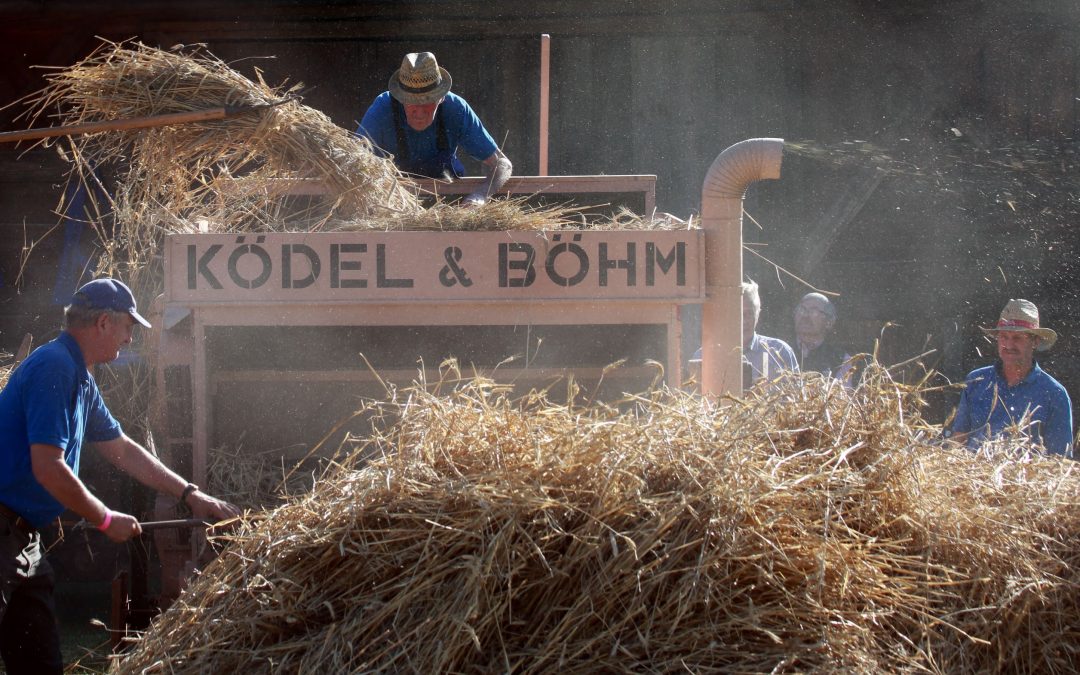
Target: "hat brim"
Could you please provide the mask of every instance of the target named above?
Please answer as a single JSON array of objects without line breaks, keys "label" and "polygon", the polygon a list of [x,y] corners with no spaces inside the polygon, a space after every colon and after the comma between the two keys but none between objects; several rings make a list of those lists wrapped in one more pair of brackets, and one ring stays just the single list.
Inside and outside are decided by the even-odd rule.
[{"label": "hat brim", "polygon": [[137,312],[133,310],[128,312],[132,317],[136,321],[143,326],[147,328],[152,328],[151,323],[143,317]]},{"label": "hat brim", "polygon": [[1019,327],[991,328],[979,327],[986,334],[995,337],[998,332],[1019,332],[1031,334],[1040,338],[1040,342],[1036,347],[1036,351],[1045,351],[1051,348],[1057,340],[1058,336],[1054,330],[1047,328],[1027,328]]},{"label": "hat brim", "polygon": [[451,90],[452,80],[448,71],[440,66],[441,81],[439,85],[430,91],[420,93],[405,91],[400,84],[399,77],[400,68],[393,73],[388,84],[388,90],[393,98],[405,105],[423,105],[438,102]]}]

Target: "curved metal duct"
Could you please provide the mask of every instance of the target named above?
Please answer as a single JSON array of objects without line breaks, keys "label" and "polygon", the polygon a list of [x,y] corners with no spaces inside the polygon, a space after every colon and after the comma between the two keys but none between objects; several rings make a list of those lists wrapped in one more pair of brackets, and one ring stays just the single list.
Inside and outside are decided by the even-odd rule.
[{"label": "curved metal duct", "polygon": [[709,169],[703,185],[701,219],[705,242],[705,274],[706,294],[702,317],[702,337],[701,392],[707,396],[720,396],[726,393],[742,393],[741,283],[742,277],[742,200],[750,184],[760,179],[779,179],[784,139],[760,138],[745,140],[731,146],[719,154]]}]

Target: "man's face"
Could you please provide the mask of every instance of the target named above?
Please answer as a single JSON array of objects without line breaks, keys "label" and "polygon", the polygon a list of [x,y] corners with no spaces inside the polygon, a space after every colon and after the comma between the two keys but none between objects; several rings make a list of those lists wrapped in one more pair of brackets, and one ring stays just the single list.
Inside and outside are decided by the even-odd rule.
[{"label": "man's face", "polygon": [[135,320],[129,315],[125,314],[116,317],[105,313],[102,319],[101,341],[100,342],[102,362],[108,362],[116,359],[121,349],[132,341]]},{"label": "man's face", "polygon": [[1003,363],[1007,365],[1018,366],[1026,368],[1031,366],[1034,360],[1034,352],[1039,340],[1036,336],[1026,333],[1014,331],[998,331],[997,335],[998,353]]},{"label": "man's face", "polygon": [[831,326],[830,316],[825,308],[825,304],[819,298],[808,298],[799,303],[795,311],[795,325],[797,335],[802,339],[823,340]]},{"label": "man's face", "polygon": [[744,299],[742,303],[742,338],[744,347],[748,347],[755,331],[757,321],[752,303],[748,302]]},{"label": "man's face", "polygon": [[408,124],[411,128],[417,131],[423,131],[432,124],[436,110],[443,100],[441,98],[439,101],[427,104],[418,105],[408,104],[404,104],[405,112]]}]

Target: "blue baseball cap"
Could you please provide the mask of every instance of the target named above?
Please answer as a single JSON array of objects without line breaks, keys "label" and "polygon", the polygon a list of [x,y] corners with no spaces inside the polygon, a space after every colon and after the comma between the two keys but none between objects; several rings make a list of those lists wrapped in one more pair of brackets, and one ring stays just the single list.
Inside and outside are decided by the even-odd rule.
[{"label": "blue baseball cap", "polygon": [[150,328],[151,324],[137,312],[135,299],[130,289],[121,281],[109,278],[104,278],[91,281],[79,288],[73,296],[70,304],[91,309],[108,310],[128,313],[132,318],[145,327]]}]

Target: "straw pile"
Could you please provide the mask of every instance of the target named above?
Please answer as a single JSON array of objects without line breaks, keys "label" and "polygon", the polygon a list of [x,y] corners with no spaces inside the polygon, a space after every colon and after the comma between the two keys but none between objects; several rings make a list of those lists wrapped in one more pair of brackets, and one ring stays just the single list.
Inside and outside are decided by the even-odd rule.
[{"label": "straw pile", "polygon": [[[937,445],[917,414],[920,392],[895,384],[873,365],[855,392],[812,377],[763,389],[716,410],[695,396],[670,391],[625,402],[623,408],[557,406],[538,394],[513,402],[487,381],[473,381],[445,395],[416,388],[376,408],[386,419],[306,496],[288,503],[229,538],[228,546],[117,666],[118,672],[997,672],[1071,672],[1077,667],[1080,482],[1065,463],[1026,453],[1017,443],[992,456],[976,456],[949,444]],[[365,465],[354,458],[375,453],[379,458]]]},{"label": "straw pile", "polygon": [[319,472],[322,457],[307,457],[308,451],[306,447],[288,447],[262,450],[239,446],[233,448],[221,447],[211,448],[208,453],[207,481],[209,493],[242,509],[261,510],[280,505],[288,496],[308,492],[312,489],[314,474]]},{"label": "straw pile", "polygon": [[[59,147],[72,163],[70,180],[84,185],[93,203],[89,216],[95,222],[105,255],[99,269],[133,279],[153,261],[166,232],[198,232],[201,224],[212,231],[283,230],[289,220],[299,229],[316,229],[319,223],[389,212],[415,212],[421,208],[415,196],[405,187],[393,163],[374,154],[368,142],[335,125],[327,116],[289,97],[292,92],[247,79],[201,48],[185,53],[154,49],[138,44],[106,43],[78,64],[46,76],[49,84],[30,101],[29,117],[37,124],[78,124],[238,106],[252,111],[214,121],[69,137]],[[318,181],[331,193],[325,200],[310,200],[301,206],[289,194],[298,180]]]},{"label": "straw pile", "polygon": [[5,352],[0,352],[0,390],[6,385],[8,380],[15,367],[13,355]]}]

